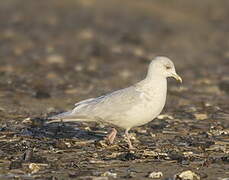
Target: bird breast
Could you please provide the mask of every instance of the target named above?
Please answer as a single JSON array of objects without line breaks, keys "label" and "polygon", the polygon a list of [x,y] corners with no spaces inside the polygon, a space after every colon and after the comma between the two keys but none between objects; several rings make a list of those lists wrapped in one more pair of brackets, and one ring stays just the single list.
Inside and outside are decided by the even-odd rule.
[{"label": "bird breast", "polygon": [[151,121],[160,114],[165,104],[166,98],[166,94],[167,90],[166,86],[163,85],[163,86],[157,89],[154,89],[150,91],[149,89],[147,90],[141,91],[140,95],[140,99],[139,103],[132,107],[126,114],[127,119],[123,120],[120,125],[123,127],[128,128],[130,128],[143,125]]}]

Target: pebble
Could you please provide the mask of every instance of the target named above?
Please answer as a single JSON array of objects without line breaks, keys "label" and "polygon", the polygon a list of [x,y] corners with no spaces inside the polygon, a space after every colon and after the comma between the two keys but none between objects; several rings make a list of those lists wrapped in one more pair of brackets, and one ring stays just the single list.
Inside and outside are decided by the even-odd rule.
[{"label": "pebble", "polygon": [[61,65],[65,63],[65,60],[63,56],[56,54],[52,54],[54,55],[49,55],[47,58],[47,62],[50,64],[60,64]]},{"label": "pebble", "polygon": [[90,176],[84,176],[77,178],[80,180],[109,180],[109,178],[108,177],[104,177]]},{"label": "pebble", "polygon": [[223,81],[219,83],[219,86],[220,90],[225,91],[223,92],[229,93],[229,81],[227,80],[228,81]]},{"label": "pebble", "polygon": [[77,72],[81,72],[84,68],[81,64],[77,64],[74,68],[75,71]]},{"label": "pebble", "polygon": [[123,51],[121,46],[116,45],[112,47],[111,50],[112,53],[121,54]]},{"label": "pebble", "polygon": [[23,157],[22,157],[24,161],[28,162],[32,159],[33,155],[33,151],[30,149],[28,149],[28,151],[27,149],[23,155]]},{"label": "pebble", "polygon": [[163,173],[161,172],[152,172],[147,176],[150,178],[154,179],[158,179],[162,177],[163,175]]},{"label": "pebble", "polygon": [[65,90],[65,93],[68,94],[75,94],[79,93],[79,90],[76,88],[73,88]]},{"label": "pebble", "polygon": [[32,174],[36,173],[40,170],[40,166],[35,163],[30,163],[29,165],[29,169],[30,169]]},{"label": "pebble", "polygon": [[26,117],[23,121],[22,119],[22,123],[27,124],[31,124],[32,122],[31,118],[29,116],[27,119]]},{"label": "pebble", "polygon": [[143,49],[141,48],[134,48],[133,50],[133,54],[136,56],[140,57],[144,57],[145,53]]},{"label": "pebble", "polygon": [[189,152],[183,152],[184,157],[189,157],[193,156],[194,153],[191,151],[187,151]]},{"label": "pebble", "polygon": [[126,70],[122,70],[119,74],[121,78],[125,79],[129,78],[132,74],[129,70],[125,69]]},{"label": "pebble", "polygon": [[173,120],[175,118],[173,116],[165,114],[162,114],[156,117],[161,120],[162,119],[169,119]]},{"label": "pebble", "polygon": [[111,171],[107,171],[101,175],[103,176],[115,178],[117,178],[117,173],[109,172]]},{"label": "pebble", "polygon": [[194,115],[197,120],[204,120],[208,118],[207,114],[201,113],[198,113],[194,114]]},{"label": "pebble", "polygon": [[158,157],[159,155],[157,152],[148,150],[144,150],[143,153],[144,157],[145,156]]},{"label": "pebble", "polygon": [[83,40],[88,40],[92,39],[95,35],[95,33],[91,30],[93,29],[83,29],[80,33],[79,31],[78,37]]},{"label": "pebble", "polygon": [[131,152],[127,152],[129,153],[125,153],[121,155],[120,154],[120,159],[123,161],[136,160],[134,159],[140,158],[133,153]]},{"label": "pebble", "polygon": [[47,90],[47,92],[44,90],[39,89],[37,90],[34,92],[33,92],[32,96],[38,99],[44,99],[52,97],[51,96],[49,92]]},{"label": "pebble", "polygon": [[185,171],[184,171],[178,175],[175,175],[175,180],[200,180],[200,177],[195,173],[189,170]]},{"label": "pebble", "polygon": [[126,176],[124,176],[125,179],[130,178],[135,178],[137,174],[136,172],[131,171],[129,172],[128,172]]}]

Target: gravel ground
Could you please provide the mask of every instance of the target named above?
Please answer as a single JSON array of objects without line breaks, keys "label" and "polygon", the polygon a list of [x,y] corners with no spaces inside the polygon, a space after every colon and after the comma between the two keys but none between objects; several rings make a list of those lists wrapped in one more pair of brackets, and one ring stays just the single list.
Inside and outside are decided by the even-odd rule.
[{"label": "gravel ground", "polygon": [[[66,0],[60,1],[50,0],[42,1],[20,0],[0,1],[0,139],[0,179],[40,179],[55,180],[68,179],[95,180],[118,179],[148,179],[156,176],[163,180],[183,180],[185,175],[190,175],[190,179],[225,180],[229,177],[229,25],[229,1],[225,0],[217,1],[204,0],[200,1],[166,0],[162,1],[136,0],[109,0]],[[119,128],[119,135],[114,145],[110,146],[103,140],[111,127],[93,123],[56,124],[44,125],[47,116],[70,109],[75,102],[126,87],[136,82],[144,77],[151,58],[157,55],[164,55],[169,57],[174,61],[178,73],[182,76],[184,82],[181,86],[173,80],[169,80],[168,96],[166,106],[161,115],[156,119],[148,124],[132,130],[132,141],[137,150],[129,151],[123,136],[123,130]]]}]

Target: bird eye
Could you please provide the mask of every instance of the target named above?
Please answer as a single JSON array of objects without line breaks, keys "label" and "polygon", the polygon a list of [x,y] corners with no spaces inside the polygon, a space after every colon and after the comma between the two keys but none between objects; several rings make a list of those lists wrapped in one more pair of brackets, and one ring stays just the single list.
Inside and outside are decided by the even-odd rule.
[{"label": "bird eye", "polygon": [[167,66],[169,65],[165,66],[166,67],[166,71],[167,70],[171,69],[171,66]]}]

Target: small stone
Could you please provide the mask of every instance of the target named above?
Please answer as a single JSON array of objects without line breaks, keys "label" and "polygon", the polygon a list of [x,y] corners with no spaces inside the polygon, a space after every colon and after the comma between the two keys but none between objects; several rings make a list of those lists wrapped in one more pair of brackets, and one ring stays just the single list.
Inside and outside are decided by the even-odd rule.
[{"label": "small stone", "polygon": [[123,51],[121,46],[115,45],[117,46],[113,46],[111,49],[112,53],[114,53],[119,54],[123,52],[121,51]]},{"label": "small stone", "polygon": [[134,160],[138,158],[140,158],[134,154],[135,153],[129,152],[127,153],[121,154],[120,157],[122,161],[125,161]]},{"label": "small stone", "polygon": [[28,162],[32,159],[33,155],[33,151],[30,149],[28,149],[28,151],[27,149],[23,155],[22,159],[27,162]]},{"label": "small stone", "polygon": [[223,81],[219,83],[219,86],[220,90],[221,90],[229,94],[229,81],[227,80],[228,81]]},{"label": "small stone", "polygon": [[76,179],[83,180],[107,180],[110,178],[106,177],[102,177],[92,176],[82,176]]},{"label": "small stone", "polygon": [[137,48],[133,49],[134,56],[135,55],[139,57],[145,56],[144,55],[145,53],[143,49],[141,48]]},{"label": "small stone", "polygon": [[197,120],[204,120],[208,118],[207,114],[201,113],[198,113],[194,114],[194,115]]},{"label": "small stone", "polygon": [[75,66],[74,69],[76,72],[81,72],[83,70],[83,66],[80,64],[79,64]]},{"label": "small stone", "polygon": [[50,64],[64,64],[65,62],[65,60],[63,56],[55,54],[51,55],[47,57],[47,62]]},{"label": "small stone", "polygon": [[189,170],[185,171],[184,171],[180,174],[175,176],[175,180],[179,180],[177,179],[182,180],[200,180],[200,177],[195,173]]},{"label": "small stone", "polygon": [[204,102],[204,106],[207,107],[213,106],[212,105],[212,104],[208,102]]},{"label": "small stone", "polygon": [[91,30],[93,29],[85,29],[83,30],[78,34],[80,38],[84,40],[88,40],[92,39],[95,35],[93,31]]},{"label": "small stone", "polygon": [[137,174],[136,173],[136,172],[131,171],[127,173],[128,174],[124,176],[125,179],[130,178],[135,178]]},{"label": "small stone", "polygon": [[156,134],[155,134],[151,132],[150,131],[150,136],[154,138],[156,137]]},{"label": "small stone", "polygon": [[68,94],[76,94],[80,91],[79,90],[75,88],[73,88],[65,90],[65,93]]},{"label": "small stone", "polygon": [[150,178],[154,179],[158,179],[162,177],[163,175],[163,173],[161,172],[152,172],[147,176]]},{"label": "small stone", "polygon": [[139,134],[140,133],[146,134],[147,132],[147,130],[146,129],[138,128],[140,127],[136,128],[136,130]]},{"label": "small stone", "polygon": [[143,153],[144,157],[145,156],[158,157],[160,155],[158,153],[154,151],[144,150]]},{"label": "small stone", "polygon": [[67,147],[70,148],[72,146],[70,142],[64,142]]},{"label": "small stone", "polygon": [[45,110],[49,113],[51,113],[56,111],[57,110],[53,107],[49,107]]},{"label": "small stone", "polygon": [[190,152],[183,152],[184,157],[189,157],[193,156],[193,152],[189,151]]},{"label": "small stone", "polygon": [[156,117],[161,120],[162,119],[172,119],[170,120],[174,119],[174,117],[170,115],[166,114],[162,114]]},{"label": "small stone", "polygon": [[33,97],[37,98],[38,99],[44,99],[49,98],[52,96],[48,93],[50,92],[47,92],[44,90],[39,89],[37,90],[33,93]]},{"label": "small stone", "polygon": [[30,169],[32,174],[36,173],[40,170],[40,166],[35,163],[30,163],[29,165],[29,169]]},{"label": "small stone", "polygon": [[32,122],[32,121],[31,117],[27,117],[29,118],[25,118],[22,122],[22,123],[27,124],[31,124]]},{"label": "small stone", "polygon": [[53,72],[49,72],[46,76],[47,79],[57,79],[58,77],[58,75],[57,74]]},{"label": "small stone", "polygon": [[126,69],[124,70],[123,70],[118,74],[122,77],[120,78],[126,79],[130,77],[132,73],[128,70]]},{"label": "small stone", "polygon": [[181,163],[183,165],[189,165],[190,163],[190,162],[186,160],[182,160]]},{"label": "small stone", "polygon": [[197,108],[194,106],[189,106],[184,110],[187,112],[192,113],[197,111]]},{"label": "small stone", "polygon": [[90,163],[95,164],[104,164],[105,162],[101,160],[89,160]]},{"label": "small stone", "polygon": [[117,173],[113,173],[109,171],[107,171],[101,175],[103,176],[115,178],[117,178]]}]

